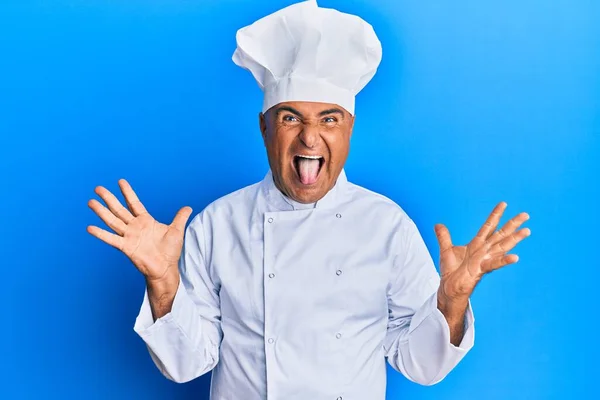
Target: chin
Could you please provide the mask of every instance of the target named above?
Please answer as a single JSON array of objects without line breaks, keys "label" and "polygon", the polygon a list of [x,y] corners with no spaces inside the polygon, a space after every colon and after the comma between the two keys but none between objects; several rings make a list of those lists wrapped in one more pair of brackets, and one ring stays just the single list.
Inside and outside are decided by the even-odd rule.
[{"label": "chin", "polygon": [[289,188],[289,195],[292,199],[301,203],[312,203],[316,202],[325,196],[329,189],[329,185],[327,185],[327,175],[324,171],[320,171],[317,181],[309,185],[302,183],[295,170],[292,173],[287,176],[291,177],[289,178],[286,186]]},{"label": "chin", "polygon": [[305,193],[307,192],[296,193],[295,196],[294,200],[305,204],[310,203],[314,203],[318,201],[324,197],[327,192],[325,191],[318,191],[320,192],[312,193]]}]

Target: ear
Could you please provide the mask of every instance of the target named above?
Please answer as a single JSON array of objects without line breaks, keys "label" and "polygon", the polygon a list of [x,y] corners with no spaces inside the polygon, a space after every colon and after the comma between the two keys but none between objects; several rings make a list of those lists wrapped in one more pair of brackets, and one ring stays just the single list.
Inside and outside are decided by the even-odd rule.
[{"label": "ear", "polygon": [[351,138],[353,131],[354,124],[355,120],[355,115],[351,114],[350,115],[350,131],[349,138]]},{"label": "ear", "polygon": [[266,130],[267,132],[266,116],[262,113],[264,112],[259,112],[259,127],[262,135],[263,141],[266,141]]}]

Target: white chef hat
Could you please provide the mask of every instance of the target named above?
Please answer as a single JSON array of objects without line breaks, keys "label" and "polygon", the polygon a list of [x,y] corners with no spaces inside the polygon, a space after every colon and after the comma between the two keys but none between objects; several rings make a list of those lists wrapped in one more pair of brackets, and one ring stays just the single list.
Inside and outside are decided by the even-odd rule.
[{"label": "white chef hat", "polygon": [[289,6],[258,20],[250,25],[238,30],[236,35],[237,47],[233,55],[234,63],[251,72],[264,93],[263,112],[279,103],[287,101],[309,101],[338,104],[354,115],[355,96],[373,77],[380,62],[382,54],[381,44],[371,25],[357,16],[343,13],[333,9],[319,7],[315,0],[308,0]]}]

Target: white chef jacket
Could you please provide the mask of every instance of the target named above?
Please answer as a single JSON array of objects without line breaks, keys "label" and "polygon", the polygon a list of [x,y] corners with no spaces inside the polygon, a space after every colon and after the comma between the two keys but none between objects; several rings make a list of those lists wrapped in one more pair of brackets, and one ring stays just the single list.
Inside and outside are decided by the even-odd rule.
[{"label": "white chef jacket", "polygon": [[386,374],[385,361],[412,381],[427,385],[440,382],[474,344],[474,319],[470,303],[466,313],[464,338],[458,347],[450,343],[449,327],[443,315],[437,308],[438,273],[415,224],[403,210],[390,199],[348,182],[343,170],[332,189],[316,204],[301,207],[277,190],[270,170],[263,180],[218,199],[193,218],[186,231],[179,267],[181,276],[171,312],[153,322],[146,291],[134,329],[146,343],[153,361],[166,377],[177,382],[186,382],[212,370],[210,400],[381,400],[385,398]]}]

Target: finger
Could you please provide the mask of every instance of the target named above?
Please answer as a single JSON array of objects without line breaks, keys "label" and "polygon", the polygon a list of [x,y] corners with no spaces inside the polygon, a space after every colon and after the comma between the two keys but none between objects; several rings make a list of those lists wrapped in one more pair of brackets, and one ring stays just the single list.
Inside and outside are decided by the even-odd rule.
[{"label": "finger", "polygon": [[106,243],[120,250],[122,249],[122,244],[123,238],[117,235],[95,226],[87,226],[87,232],[101,240]]},{"label": "finger", "polygon": [[509,254],[507,255],[503,255],[491,258],[482,262],[481,267],[483,273],[488,273],[501,268],[507,265],[512,264],[518,262],[519,258],[516,254]]},{"label": "finger", "polygon": [[518,243],[527,237],[530,236],[531,232],[529,228],[524,228],[509,235],[503,239],[497,242],[491,246],[489,253],[493,255],[498,254],[503,254],[508,252],[514,248]]},{"label": "finger", "polygon": [[447,228],[442,224],[435,224],[434,229],[439,244],[440,250],[440,254],[453,247],[450,234]]},{"label": "finger", "polygon": [[192,212],[192,208],[188,206],[185,206],[178,211],[171,224],[171,226],[182,232],[186,229],[185,228],[186,223],[190,216]]},{"label": "finger", "polygon": [[499,222],[501,217],[507,206],[507,202],[501,202],[496,205],[492,212],[486,221],[482,226],[476,236],[480,240],[485,240],[492,234]]},{"label": "finger", "polygon": [[138,216],[147,213],[145,208],[128,182],[124,179],[120,179],[118,182],[121,190],[128,206],[134,216]]},{"label": "finger", "polygon": [[122,220],[118,218],[98,201],[93,199],[88,202],[88,206],[112,229],[118,234],[122,236],[126,230],[127,226]]},{"label": "finger", "polygon": [[107,205],[109,210],[120,219],[125,223],[128,224],[134,217],[121,203],[112,193],[102,186],[97,186],[94,193],[97,193]]},{"label": "finger", "polygon": [[[473,249],[469,250],[468,260],[469,260],[468,266],[468,270],[472,276],[481,276],[484,272],[481,265],[486,259],[490,257],[489,252],[491,245],[484,243],[477,249]],[[471,246],[467,246],[468,248]]]},{"label": "finger", "polygon": [[529,219],[529,214],[522,212],[508,221],[502,228],[495,232],[488,238],[488,242],[493,244],[502,240],[508,237],[516,231],[523,223]]}]

